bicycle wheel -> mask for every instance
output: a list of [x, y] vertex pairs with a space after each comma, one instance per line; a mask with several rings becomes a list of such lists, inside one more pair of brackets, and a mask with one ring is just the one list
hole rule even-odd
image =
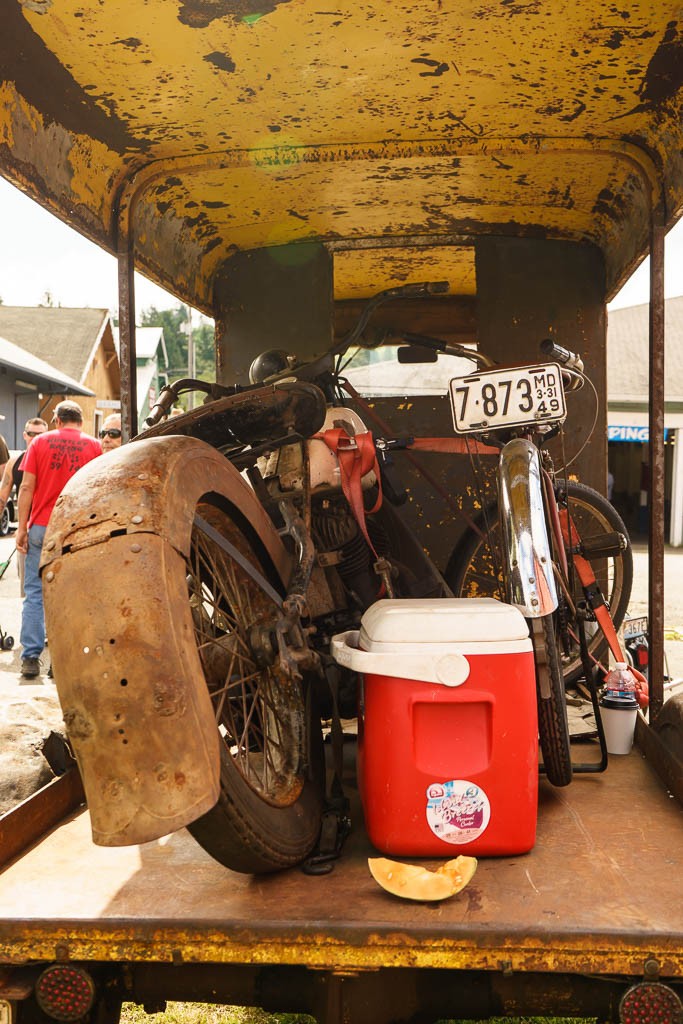
[[[552, 785], [560, 787], [570, 784], [573, 775], [566, 703], [565, 686], [556, 638], [556, 614], [527, 620], [533, 644], [537, 695], [539, 740], [545, 773]], [[503, 568], [501, 529], [496, 509], [489, 509], [479, 522], [480, 534], [472, 530], [452, 558], [446, 573], [447, 581], [456, 597], [493, 597], [503, 600], [508, 600]]]
[[536, 669], [539, 742], [541, 749], [546, 777], [556, 787], [567, 786], [571, 781], [573, 775], [564, 680], [556, 642], [554, 616], [546, 616], [538, 619], [528, 620], [534, 648], [534, 657]]
[[[493, 506], [476, 522], [480, 533], [470, 529], [451, 557], [446, 573], [446, 579], [455, 596], [466, 597], [488, 596], [506, 600], [506, 589], [502, 571], [501, 538], [497, 507]], [[628, 534], [620, 516], [607, 500], [591, 488], [576, 482], [559, 480], [556, 484], [561, 507], [568, 507], [572, 521], [582, 541], [595, 541], [612, 533]], [[570, 685], [583, 675], [576, 613], [578, 604], [584, 600], [583, 590], [575, 572], [563, 585], [556, 565], [560, 606], [556, 621], [556, 640], [565, 684]], [[598, 585], [609, 608], [616, 628], [620, 626], [628, 607], [633, 575], [632, 547], [627, 542], [626, 549], [590, 560]], [[586, 625], [589, 656], [598, 660], [604, 655], [606, 644], [589, 607]]]
[[[627, 540], [626, 547], [613, 553], [589, 558], [598, 585], [609, 610], [615, 629], [619, 628], [625, 616], [630, 598], [633, 578], [633, 558], [627, 530], [620, 516], [606, 498], [588, 486], [572, 481], [556, 480], [559, 509], [567, 509], [581, 542], [590, 546], [610, 534], [622, 534]], [[572, 571], [570, 557], [570, 579], [560, 586], [563, 609], [559, 628], [558, 643], [565, 682], [570, 685], [583, 676], [576, 612], [577, 605], [583, 601], [586, 617], [587, 646], [590, 658], [602, 662], [607, 655], [608, 647], [590, 606], [586, 606], [584, 593], [576, 573]]]
[[[197, 647], [214, 710], [221, 743], [220, 797], [215, 807], [188, 826], [190, 833], [212, 857], [233, 870], [251, 873], [273, 871], [301, 862], [312, 849], [318, 839], [322, 810], [321, 757], [314, 733], [320, 736], [320, 722], [313, 723], [303, 686], [289, 679], [278, 666], [276, 640], [271, 654], [256, 637], [274, 621], [275, 603], [260, 585], [214, 540], [195, 525], [187, 565], [187, 583]], [[195, 512], [260, 570], [258, 558], [243, 525], [239, 525], [215, 501], [201, 501]]]

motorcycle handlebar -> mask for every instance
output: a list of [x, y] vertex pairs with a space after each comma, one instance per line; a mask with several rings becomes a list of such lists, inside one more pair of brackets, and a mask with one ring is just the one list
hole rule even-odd
[[577, 371], [582, 374], [584, 366], [581, 356], [562, 346], [550, 338], [546, 338], [540, 344], [541, 352], [547, 357], [560, 363], [568, 369]]

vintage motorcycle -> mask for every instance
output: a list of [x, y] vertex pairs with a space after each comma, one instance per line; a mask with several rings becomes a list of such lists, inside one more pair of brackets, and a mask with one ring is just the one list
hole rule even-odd
[[[317, 847], [327, 804], [321, 719], [335, 719], [338, 705], [353, 715], [355, 678], [338, 667], [329, 654], [332, 635], [358, 627], [363, 612], [380, 597], [451, 597], [454, 593], [403, 520], [377, 450], [389, 449], [398, 439], [373, 437], [342, 374], [344, 353], [360, 343], [372, 312], [387, 299], [445, 291], [444, 284], [415, 284], [382, 292], [368, 303], [354, 330], [320, 357], [301, 365], [284, 352], [270, 351], [254, 361], [249, 386], [229, 386], [183, 380], [163, 390], [145, 429], [133, 442], [87, 465], [71, 480], [57, 502], [44, 543], [42, 567], [44, 596], [54, 673], [68, 732], [83, 778], [95, 842], [104, 845], [138, 844], [185, 827], [214, 858], [238, 872], [269, 872], [301, 862]], [[205, 404], [187, 413], [166, 418], [182, 391], [204, 391]], [[462, 357], [463, 348], [436, 342], [442, 351]], [[69, 607], [70, 630], [60, 627], [64, 607]]]

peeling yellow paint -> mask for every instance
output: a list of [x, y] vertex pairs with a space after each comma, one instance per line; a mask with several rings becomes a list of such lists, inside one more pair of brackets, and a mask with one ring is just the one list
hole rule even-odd
[[650, 204], [665, 196], [669, 223], [683, 204], [683, 136], [675, 61], [682, 59], [669, 0], [634, 0], [623, 14], [609, 18], [593, 0], [578, 0], [539, 11], [533, 5], [493, 7], [473, 0], [436, 11], [431, 0], [418, 0], [397, 10], [388, 0], [341, 5], [333, 14], [312, 0], [270, 5], [250, 24], [227, 3], [112, 0], [98, 5], [62, 0], [37, 11], [17, 3], [5, 15], [13, 20], [0, 46], [8, 81], [0, 90], [0, 169], [43, 203], [112, 250], [116, 245], [115, 202], [142, 181], [133, 217], [140, 266], [166, 285], [174, 284], [208, 305], [216, 273], [233, 251], [318, 240], [335, 250], [335, 298], [360, 297], [410, 279], [448, 280], [453, 294], [476, 294], [472, 240], [483, 234], [560, 238], [595, 245], [605, 253], [609, 290], [647, 247]]
[[[420, 936], [419, 942], [409, 933], [367, 934], [362, 944], [353, 944], [328, 932], [281, 936], [272, 940], [209, 930], [198, 932], [181, 929], [156, 929], [153, 936], [140, 937], [134, 930], [124, 927], [107, 929], [89, 926], [87, 939], [81, 931], [55, 928], [45, 929], [18, 927], [12, 943], [0, 942], [0, 959], [7, 963], [56, 959], [58, 946], [72, 960], [108, 962], [124, 959], [144, 963], [162, 962], [302, 965], [315, 969], [370, 969], [399, 967], [438, 968], [499, 971], [504, 960], [512, 971], [642, 974], [643, 948], [616, 939], [613, 943], [597, 937], [564, 942], [554, 937], [552, 947], [534, 937], [521, 941], [494, 939], [488, 943], [474, 944], [469, 940]], [[663, 974], [677, 977], [683, 970], [683, 953], [653, 936], [647, 947], [647, 955], [658, 960]]]

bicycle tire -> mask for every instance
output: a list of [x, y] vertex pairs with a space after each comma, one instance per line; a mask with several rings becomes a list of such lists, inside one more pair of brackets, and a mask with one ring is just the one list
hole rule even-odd
[[[527, 620], [533, 647], [536, 679], [539, 743], [543, 759], [543, 767], [549, 782], [558, 788], [570, 784], [573, 774], [564, 680], [556, 639], [556, 613], [549, 615]], [[501, 556], [502, 535], [497, 509], [487, 509], [479, 522], [487, 528], [477, 533], [473, 530], [464, 542], [464, 553], [459, 559], [456, 553], [451, 560], [446, 578], [456, 597], [492, 596], [508, 601], [507, 588], [502, 567], [505, 561]]]
[[[491, 505], [475, 524], [479, 532], [469, 529], [450, 558], [444, 577], [456, 597], [493, 596], [506, 601], [506, 591], [501, 569], [502, 561], [497, 553], [500, 549], [500, 531], [497, 505]], [[586, 538], [614, 532], [622, 533], [628, 540], [628, 533], [621, 518], [611, 504], [594, 489], [574, 481], [557, 480], [557, 490], [568, 497], [570, 513], [580, 537]], [[630, 598], [633, 575], [632, 549], [629, 541], [626, 548], [617, 555], [592, 561], [597, 580], [617, 630], [625, 616]], [[558, 646], [565, 685], [573, 685], [583, 674], [577, 630], [573, 625], [572, 611], [565, 608], [564, 613], [568, 620], [565, 626], [558, 625], [558, 634], [563, 640]], [[605, 653], [606, 643], [601, 633], [596, 630], [587, 637], [589, 656], [600, 660]], [[579, 582], [575, 579], [572, 595], [574, 602], [584, 596]], [[569, 637], [569, 650], [564, 648]]]
[[[590, 560], [598, 584], [609, 609], [616, 631], [621, 626], [628, 608], [633, 580], [633, 555], [627, 529], [618, 513], [607, 499], [593, 488], [577, 482], [558, 479], [555, 484], [558, 494], [567, 494], [571, 518], [582, 540], [598, 537], [602, 534], [621, 533], [627, 538], [627, 547], [616, 555]], [[563, 637], [570, 642], [569, 651], [560, 651], [565, 683], [570, 686], [583, 676], [583, 670], [577, 628], [570, 628], [570, 637]], [[589, 657], [603, 662], [608, 650], [607, 642], [597, 628], [591, 633], [591, 619], [587, 623], [587, 642]], [[572, 596], [574, 602], [584, 597], [580, 582], [575, 577]], [[573, 623], [570, 612], [570, 627]]]
[[[545, 774], [549, 782], [557, 788], [565, 786], [572, 782], [573, 773], [564, 681], [556, 643], [554, 616], [545, 616], [534, 620], [528, 620], [533, 643], [537, 677], [537, 695], [539, 740]], [[539, 676], [547, 670], [545, 685]], [[545, 688], [548, 696], [542, 695]]]

